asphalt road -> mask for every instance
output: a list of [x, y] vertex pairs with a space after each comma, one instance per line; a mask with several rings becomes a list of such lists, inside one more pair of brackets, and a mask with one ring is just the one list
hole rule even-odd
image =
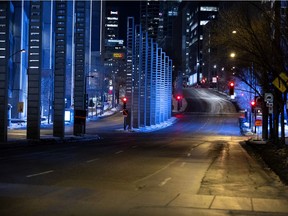
[[0, 215], [48, 215], [151, 215], [287, 215], [288, 209], [288, 190], [271, 171], [251, 157], [241, 146], [245, 137], [240, 136], [238, 125], [238, 115], [229, 100], [212, 91], [203, 89], [187, 89], [184, 93], [188, 103], [186, 111], [175, 115], [177, 121], [171, 127], [148, 133], [127, 132], [122, 130], [123, 117], [119, 114], [90, 123], [87, 128], [88, 135], [99, 135], [101, 139], [58, 144], [26, 145], [13, 148], [0, 147]]

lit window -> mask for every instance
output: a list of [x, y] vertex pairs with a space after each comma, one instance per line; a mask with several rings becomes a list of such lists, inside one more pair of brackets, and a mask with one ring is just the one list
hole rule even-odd
[[218, 11], [218, 8], [217, 7], [209, 6], [201, 6], [200, 9], [200, 11]]
[[201, 21], [200, 22], [201, 27], [202, 26], [207, 24], [209, 21], [207, 20], [203, 20]]

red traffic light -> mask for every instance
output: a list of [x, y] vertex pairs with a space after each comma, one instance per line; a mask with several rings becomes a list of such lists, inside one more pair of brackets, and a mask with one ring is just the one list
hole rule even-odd
[[180, 100], [181, 98], [180, 94], [179, 96], [178, 94], [176, 97], [177, 100]]
[[127, 102], [127, 98], [125, 97], [121, 100], [123, 100], [123, 102]]
[[229, 93], [230, 97], [232, 95], [234, 95], [234, 82], [230, 82], [229, 85]]
[[251, 101], [251, 106], [255, 106], [256, 104], [256, 102], [255, 101]]

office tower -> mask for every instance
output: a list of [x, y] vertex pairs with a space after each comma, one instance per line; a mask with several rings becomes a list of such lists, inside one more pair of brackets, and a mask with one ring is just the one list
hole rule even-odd
[[120, 84], [124, 82], [121, 79], [125, 78], [121, 72], [123, 70], [125, 62], [125, 50], [124, 41], [119, 35], [119, 28], [120, 30], [119, 21], [119, 16], [121, 15], [117, 7], [107, 6], [105, 21], [105, 35], [104, 33], [105, 41], [104, 52], [103, 52], [105, 71], [106, 71], [105, 78], [107, 83], [104, 89], [104, 94], [105, 100], [109, 102], [113, 107], [119, 102], [119, 98]]
[[191, 85], [196, 84], [196, 83], [200, 84], [202, 76], [203, 56], [203, 27], [211, 21], [215, 19], [218, 13], [218, 2], [209, 1], [205, 2], [199, 1], [194, 2], [193, 1], [189, 2], [183, 2], [182, 13], [182, 23], [183, 27], [182, 32], [183, 38], [182, 45], [183, 43], [182, 52], [182, 61], [183, 59], [182, 69], [183, 75], [186, 81]]
[[143, 31], [149, 32], [148, 33], [148, 37], [153, 39], [156, 42], [158, 36], [163, 29], [161, 28], [159, 28], [160, 20], [160, 15], [162, 16], [160, 13], [160, 1], [157, 1], [150, 0], [146, 1], [141, 1], [140, 4], [140, 21]]

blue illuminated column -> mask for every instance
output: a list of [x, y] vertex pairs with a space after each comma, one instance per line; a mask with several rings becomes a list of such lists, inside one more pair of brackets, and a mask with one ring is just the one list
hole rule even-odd
[[162, 62], [161, 56], [162, 52], [162, 49], [160, 48], [158, 48], [158, 43], [157, 45], [157, 53], [156, 70], [156, 78], [155, 83], [156, 81], [156, 99], [155, 116], [155, 124], [157, 124], [161, 123], [161, 107], [160, 103], [161, 99], [161, 80]]
[[172, 61], [173, 60], [169, 59], [168, 74], [168, 99], [167, 104], [168, 102], [168, 119], [170, 119], [172, 114], [172, 70], [173, 66]]
[[128, 122], [129, 125], [133, 125], [133, 120], [132, 116], [134, 115], [133, 108], [133, 104], [134, 84], [133, 78], [134, 68], [135, 50], [134, 46], [135, 42], [134, 43], [135, 38], [134, 33], [135, 33], [134, 28], [134, 18], [132, 17], [128, 17], [127, 22], [127, 34], [126, 53], [126, 72], [127, 70], [126, 79], [126, 91], [127, 105], [127, 109], [129, 113], [130, 117], [130, 122]]
[[[74, 74], [74, 121], [73, 134], [78, 135], [85, 134], [86, 126], [86, 122], [85, 93], [85, 81], [86, 77], [85, 70], [85, 41], [86, 37], [85, 32], [86, 26], [85, 17], [86, 19], [85, 1], [75, 1], [75, 25], [74, 44], [75, 48], [74, 53], [74, 60], [75, 62], [74, 69], [75, 67]], [[83, 119], [85, 120], [80, 120]]]
[[146, 53], [146, 66], [145, 64], [146, 70], [146, 117], [145, 115], [146, 119], [145, 125], [147, 126], [151, 126], [152, 124], [152, 114], [153, 110], [152, 106], [153, 102], [151, 98], [152, 98], [152, 87], [153, 89], [152, 80], [152, 76], [153, 50], [153, 40], [152, 40], [148, 38], [148, 34], [147, 31], [145, 35]]
[[66, 30], [67, 22], [67, 1], [56, 1], [55, 4], [56, 5], [55, 10], [55, 23], [56, 21], [55, 30], [55, 56], [54, 62], [55, 66], [54, 77], [54, 115], [53, 132], [53, 136], [59, 137], [63, 138], [65, 134], [65, 120], [64, 116], [65, 112], [65, 101], [66, 79], [66, 49], [67, 49], [66, 45], [67, 29]]
[[156, 96], [156, 86], [157, 66], [157, 44], [153, 42], [153, 39], [150, 39], [150, 52], [151, 57], [150, 68], [151, 68], [150, 75], [150, 113], [151, 125], [155, 125], [156, 123], [156, 103], [157, 105]]
[[126, 96], [128, 99], [127, 107], [131, 108], [130, 115], [131, 119], [130, 121], [133, 128], [139, 128], [158, 124], [168, 120], [171, 116], [172, 75], [172, 61], [152, 39], [148, 38], [148, 34], [142, 32], [141, 24], [134, 27], [134, 18], [128, 18], [127, 29], [127, 87]]
[[142, 35], [141, 26], [136, 24], [135, 29], [135, 59], [133, 75], [133, 85], [134, 89], [133, 96], [133, 114], [131, 117], [133, 120], [133, 125], [131, 125], [135, 128], [139, 128], [140, 126], [140, 116], [141, 110], [140, 105], [141, 105], [140, 101], [141, 83], [141, 79], [142, 61], [141, 63], [142, 57]]
[[40, 123], [41, 123], [40, 119], [41, 111], [40, 113], [41, 101], [41, 80], [42, 58], [42, 25], [42, 5], [43, 1], [30, 1], [30, 15], [29, 32], [29, 36], [28, 67], [28, 101], [27, 107], [28, 105], [27, 112], [27, 139], [40, 139]]

